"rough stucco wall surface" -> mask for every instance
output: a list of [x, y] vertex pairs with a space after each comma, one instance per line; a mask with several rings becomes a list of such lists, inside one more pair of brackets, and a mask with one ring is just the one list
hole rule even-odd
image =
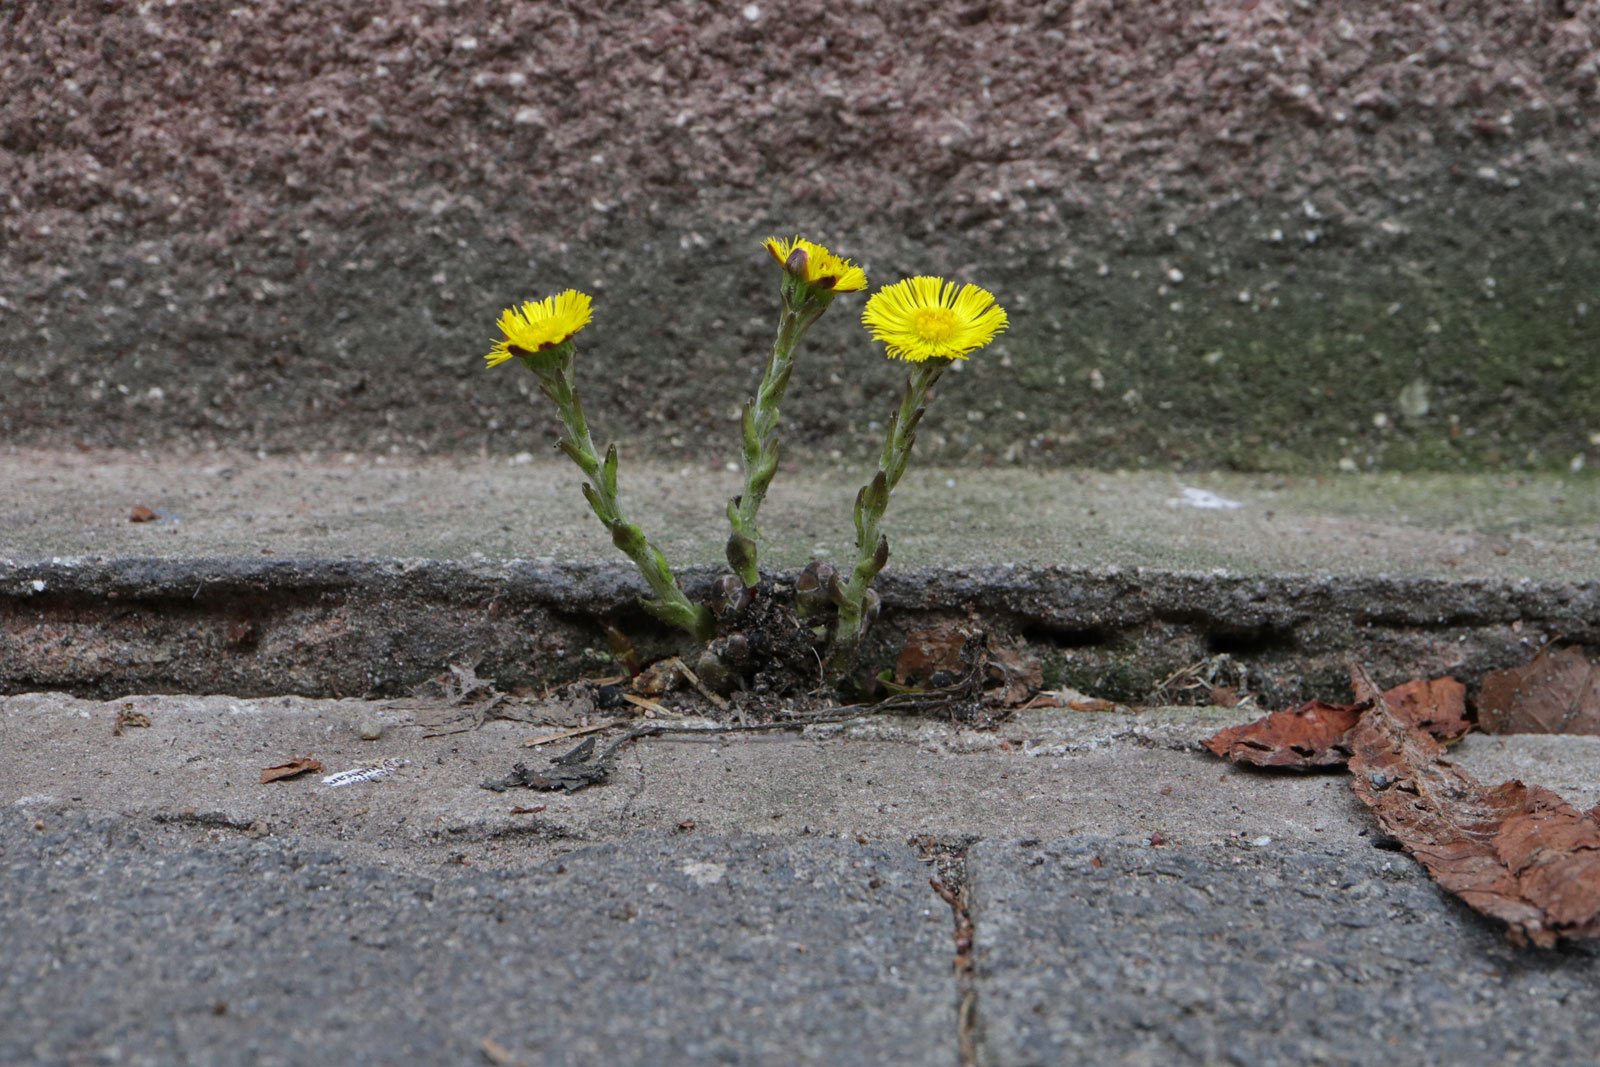
[[[1012, 312], [1013, 330], [944, 389], [923, 446], [948, 461], [1424, 466], [1569, 464], [1600, 453], [1596, 133], [1600, 133], [1600, 3], [1251, 3], [671, 4], [435, 3], [173, 5], [22, 2], [0, 16], [0, 431], [9, 441], [420, 450], [537, 448], [553, 424], [512, 368], [489, 376], [478, 368], [500, 306], [572, 284], [595, 292], [598, 320], [585, 337], [585, 388], [594, 420], [635, 446], [716, 458], [770, 337], [775, 279], [756, 242], [798, 228], [862, 262], [877, 281], [943, 270], [995, 289]], [[815, 332], [785, 415], [798, 451], [864, 451], [892, 400], [897, 371], [870, 352], [845, 301]]]

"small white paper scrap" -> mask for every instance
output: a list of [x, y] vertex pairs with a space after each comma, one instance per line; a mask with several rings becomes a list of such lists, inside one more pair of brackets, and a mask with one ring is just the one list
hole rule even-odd
[[1210, 491], [1192, 487], [1183, 487], [1181, 497], [1169, 500], [1168, 505], [1174, 507], [1185, 506], [1203, 509], [1237, 509], [1246, 506], [1241, 502], [1222, 497]]
[[409, 765], [410, 761], [402, 758], [388, 758], [377, 764], [367, 767], [345, 770], [323, 778], [322, 783], [327, 786], [336, 787], [377, 780], [389, 776], [402, 767]]

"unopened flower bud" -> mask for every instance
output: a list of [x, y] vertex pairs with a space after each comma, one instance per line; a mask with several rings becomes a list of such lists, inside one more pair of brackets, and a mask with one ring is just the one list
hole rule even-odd
[[836, 569], [830, 562], [814, 560], [801, 571], [795, 582], [795, 594], [797, 607], [802, 615], [812, 615], [825, 610], [830, 602], [829, 586], [836, 578]]
[[722, 575], [714, 584], [712, 592], [708, 600], [708, 606], [719, 619], [731, 618], [748, 607], [752, 599], [752, 594], [737, 575]]
[[750, 650], [748, 638], [744, 634], [735, 632], [724, 639], [720, 642], [720, 654], [725, 663], [731, 666], [743, 665], [749, 660]]

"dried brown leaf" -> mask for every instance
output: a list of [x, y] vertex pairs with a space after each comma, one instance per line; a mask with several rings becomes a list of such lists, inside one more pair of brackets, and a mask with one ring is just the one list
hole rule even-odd
[[1248, 724], [1226, 728], [1201, 743], [1214, 754], [1234, 762], [1268, 767], [1321, 768], [1343, 766], [1349, 756], [1344, 739], [1358, 721], [1363, 705], [1333, 705], [1311, 700], [1295, 708], [1277, 711]]
[[[967, 667], [961, 655], [969, 635], [962, 627], [949, 623], [942, 623], [909, 633], [896, 660], [894, 678], [897, 685], [906, 686], [918, 682], [929, 685], [945, 684], [966, 672]], [[935, 678], [940, 675], [949, 675], [951, 679]]]
[[1348, 739], [1354, 792], [1370, 807], [1382, 827], [1423, 864], [1439, 884], [1479, 912], [1506, 921], [1512, 941], [1550, 947], [1560, 938], [1600, 937], [1600, 807], [1582, 814], [1552, 791], [1513, 781], [1489, 789], [1445, 757], [1442, 744], [1409, 724], [1382, 698], [1365, 711]]
[[975, 664], [982, 664], [983, 703], [991, 706], [1016, 707], [1026, 704], [1038, 690], [1043, 680], [1042, 668], [1038, 661], [1010, 648], [1003, 647], [980, 632], [954, 623], [940, 623], [908, 634], [895, 664], [894, 679], [899, 686], [918, 684], [932, 688], [948, 686], [969, 675]]
[[260, 783], [264, 784], [293, 778], [304, 774], [321, 772], [324, 768], [320, 761], [308, 756], [296, 758], [282, 764], [266, 768], [261, 771]]
[[1213, 706], [1228, 707], [1234, 707], [1241, 703], [1242, 698], [1239, 692], [1235, 687], [1226, 685], [1216, 685], [1211, 688], [1208, 695], [1209, 701]]
[[[1363, 688], [1357, 688], [1358, 703], [1344, 706], [1311, 701], [1294, 708], [1277, 711], [1245, 725], [1227, 728], [1201, 742], [1209, 751], [1233, 762], [1258, 766], [1306, 769], [1344, 766], [1350, 751], [1347, 735], [1376, 694], [1375, 686], [1364, 696]], [[1402, 721], [1424, 730], [1442, 741], [1456, 740], [1471, 727], [1465, 718], [1465, 685], [1449, 677], [1430, 680], [1411, 680], [1382, 694]]]
[[1553, 652], [1543, 651], [1527, 665], [1487, 674], [1477, 703], [1480, 728], [1492, 733], [1534, 733], [1600, 735], [1600, 669], [1588, 661], [1581, 649], [1572, 646]]
[[1384, 698], [1403, 721], [1428, 733], [1438, 740], [1448, 743], [1462, 737], [1472, 726], [1466, 718], [1466, 686], [1454, 678], [1442, 677], [1430, 680], [1412, 680], [1384, 692]]

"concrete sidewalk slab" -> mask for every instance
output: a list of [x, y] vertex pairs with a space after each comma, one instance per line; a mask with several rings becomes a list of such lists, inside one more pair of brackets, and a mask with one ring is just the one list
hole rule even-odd
[[[682, 648], [635, 604], [643, 585], [583, 511], [572, 472], [551, 463], [187, 459], [12, 452], [0, 470], [0, 692], [53, 688], [100, 696], [136, 691], [390, 695], [403, 693], [458, 661], [509, 689], [573, 677], [609, 659], [602, 622], [623, 626], [649, 657]], [[1164, 679], [1221, 654], [1236, 659], [1256, 691], [1277, 702], [1343, 695], [1346, 660], [1359, 656], [1382, 678], [1453, 672], [1468, 679], [1524, 659], [1545, 638], [1600, 642], [1600, 496], [1585, 479], [1418, 478], [1280, 479], [1208, 476], [1186, 486], [1170, 475], [921, 470], [907, 477], [889, 517], [893, 561], [878, 583], [887, 609], [868, 654], [890, 658], [908, 630], [950, 620], [971, 621], [1040, 657], [1049, 680], [1118, 699], [1145, 701]], [[734, 475], [642, 465], [625, 477], [636, 511], [681, 563], [686, 588], [699, 595], [721, 570], [719, 502], [738, 489]], [[842, 555], [853, 476], [818, 474], [781, 478], [764, 519], [778, 578], [815, 554]], [[1241, 508], [1195, 508], [1182, 490], [1201, 488]], [[155, 521], [128, 522], [133, 506], [150, 507]]]
[[[839, 836], [897, 843], [922, 836], [946, 841], [1099, 832], [1137, 841], [1155, 834], [1198, 843], [1270, 837], [1363, 843], [1359, 806], [1339, 775], [1266, 776], [1234, 768], [1195, 751], [1195, 739], [1252, 715], [1238, 709], [1171, 709], [1133, 714], [1029, 713], [989, 733], [918, 720], [872, 719], [790, 733], [649, 739], [622, 751], [611, 784], [575, 794], [485, 791], [480, 783], [505, 776], [515, 761], [534, 766], [578, 743], [576, 738], [534, 750], [521, 743], [561, 727], [497, 720], [463, 732], [426, 736], [461, 724], [458, 708], [344, 701], [139, 696], [101, 703], [41, 693], [0, 699], [0, 802], [34, 809], [87, 808], [194, 827], [223, 839], [242, 833], [328, 840], [398, 866], [430, 873], [452, 856], [480, 867], [515, 867], [636, 832], [677, 832], [688, 821], [697, 833]], [[319, 783], [323, 775], [393, 759], [410, 762], [383, 780], [332, 789]], [[322, 774], [262, 786], [260, 770], [309, 755], [325, 764]], [[124, 709], [146, 715], [152, 724], [112, 736], [116, 715]], [[1578, 746], [1574, 777], [1600, 755]], [[382, 724], [382, 738], [363, 742], [359, 732]]]
[[[891, 570], [1009, 563], [1233, 573], [1248, 576], [1304, 574], [1506, 580], [1590, 579], [1600, 550], [1600, 484], [1594, 476], [1388, 475], [1307, 476], [912, 466], [894, 496], [885, 526], [894, 552]], [[525, 559], [565, 564], [620, 561], [578, 491], [582, 476], [554, 451], [518, 462], [503, 459], [285, 456], [262, 458], [239, 453], [160, 454], [0, 450], [0, 560], [33, 561], [61, 558], [137, 559], [292, 558], [488, 560]], [[679, 566], [722, 565], [725, 502], [741, 490], [742, 476], [716, 465], [683, 466], [624, 456], [621, 472], [623, 505]], [[843, 465], [779, 472], [761, 516], [772, 569], [797, 569], [813, 557], [846, 558], [853, 549], [850, 505], [870, 469]], [[129, 522], [136, 506], [152, 509], [154, 521]]]
[[[533, 719], [544, 713], [558, 725], [492, 719], [478, 728], [428, 737], [470, 723], [459, 708], [425, 703], [137, 696], [102, 703], [37, 693], [0, 699], [0, 804], [43, 810], [90, 808], [186, 826], [224, 838], [245, 833], [337, 841], [376, 860], [429, 873], [450, 857], [482, 867], [516, 867], [636, 832], [693, 832], [863, 837], [876, 841], [1048, 838], [1096, 833], [1134, 842], [1157, 836], [1188, 845], [1272, 839], [1365, 848], [1370, 824], [1342, 774], [1273, 774], [1237, 768], [1198, 750], [1198, 739], [1257, 714], [1250, 709], [1176, 708], [1133, 713], [1025, 712], [990, 732], [933, 722], [880, 717], [789, 733], [646, 739], [622, 751], [610, 785], [573, 794], [484, 790], [480, 783], [505, 776], [515, 761], [534, 766], [578, 743], [577, 737], [534, 749], [522, 742], [569, 727], [571, 711], [554, 704], [515, 709]], [[1454, 749], [1467, 768], [1489, 780], [1519, 777], [1553, 787], [1582, 808], [1600, 802], [1600, 739], [1473, 735]], [[324, 787], [320, 777], [387, 760], [410, 761], [387, 778], [347, 787]], [[313, 756], [325, 765], [323, 773], [262, 786], [259, 771], [301, 756]], [[118, 713], [144, 714], [152, 725], [112, 734]], [[380, 725], [382, 738], [362, 741], [360, 732]]]
[[[530, 703], [510, 709], [529, 718], [433, 737], [463, 710], [446, 704], [134, 695], [105, 703], [37, 693], [0, 699], [0, 954], [6, 995], [21, 1009], [0, 1040], [6, 1061], [301, 1062], [307, 1049], [340, 1061], [467, 1060], [490, 1038], [523, 1063], [957, 1063], [963, 1038], [978, 1040], [979, 1063], [1374, 1063], [1394, 1048], [1422, 1062], [1582, 1063], [1600, 978], [1592, 947], [1514, 952], [1498, 926], [1451, 901], [1407, 856], [1388, 850], [1342, 774], [1268, 774], [1235, 769], [1195, 749], [1199, 737], [1253, 715], [1248, 709], [1163, 709], [1136, 713], [1024, 712], [992, 733], [880, 716], [791, 735], [647, 740], [623, 752], [611, 783], [572, 795], [484, 791], [478, 783], [576, 742], [529, 750], [520, 742], [572, 723], [573, 708]], [[1485, 780], [1514, 776], [1556, 788], [1581, 807], [1600, 801], [1600, 738], [1468, 737], [1455, 754]], [[300, 754], [322, 758], [328, 771], [409, 759], [387, 778], [335, 789], [314, 777], [260, 785], [260, 769]], [[958, 980], [951, 911], [926, 883], [934, 875], [970, 886], [977, 970]], [[147, 715], [151, 725], [112, 732], [119, 710]], [[976, 1025], [961, 1024], [961, 997], [976, 996]]]
[[[1, 813], [0, 980], [9, 1020], [0, 1030], [0, 1062], [13, 1063], [361, 1064], [506, 1062], [554, 1065], [701, 1063], [753, 1064], [934, 1063], [951, 1060], [954, 984], [949, 965], [949, 915], [928, 892], [925, 868], [910, 851], [828, 840], [643, 836], [588, 848], [516, 874], [459, 868], [428, 878], [361, 862], [321, 844], [272, 838], [199, 844], [189, 835], [82, 810], [35, 817], [13, 809]], [[486, 1056], [485, 1041], [510, 1060]]]
[[1590, 1023], [1600, 1009], [1600, 958], [1591, 944], [1550, 951], [1517, 950], [1465, 906], [1444, 897], [1410, 858], [1369, 848], [1302, 846], [1136, 848], [1100, 837], [1079, 836], [1040, 842], [982, 841], [968, 854], [985, 1062], [1020, 1067], [1075, 1063], [1140, 1065], [1193, 1064], [1589, 1064], [1595, 1059]]

